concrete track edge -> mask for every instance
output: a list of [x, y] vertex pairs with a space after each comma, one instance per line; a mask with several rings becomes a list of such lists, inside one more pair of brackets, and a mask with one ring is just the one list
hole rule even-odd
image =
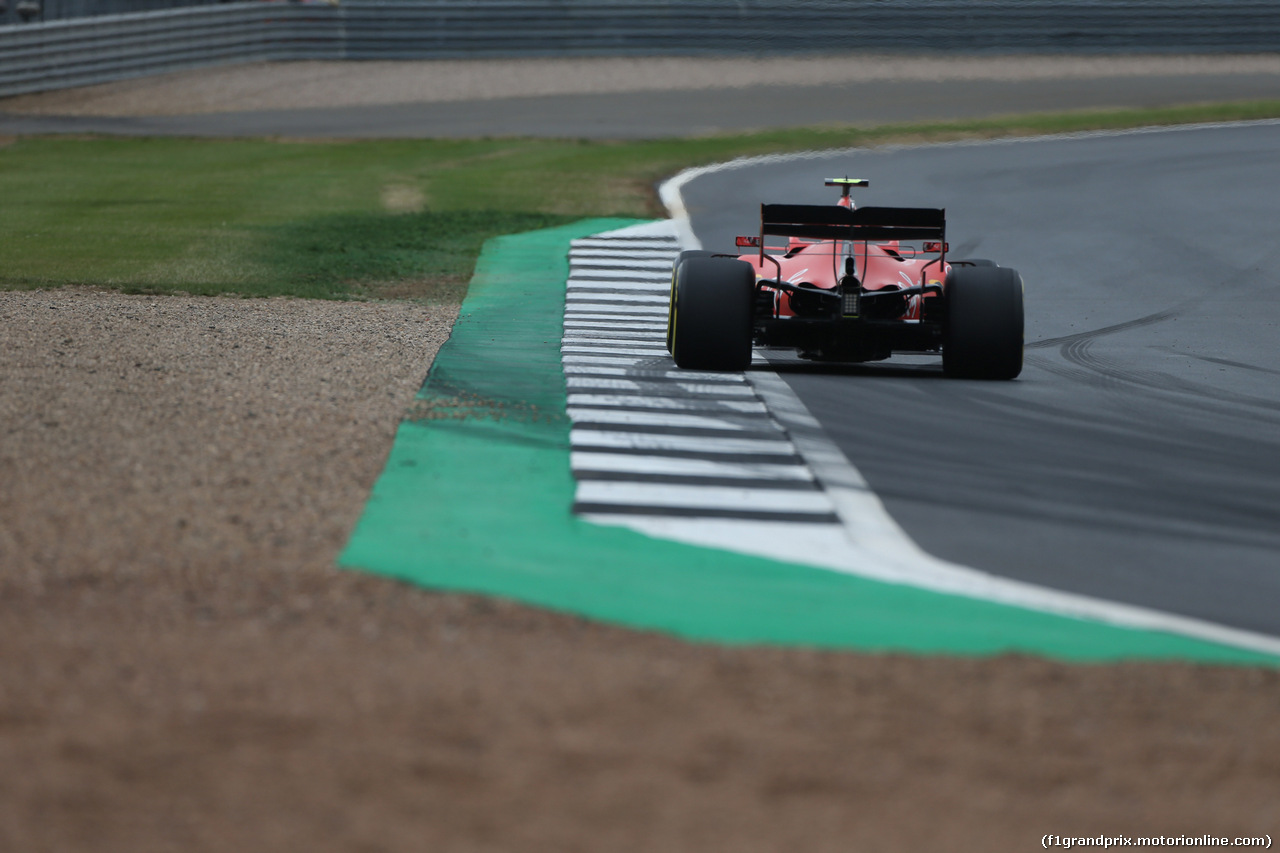
[[694, 640], [909, 652], [978, 655], [1029, 653], [1070, 660], [1171, 659], [1276, 665], [1276, 656], [1159, 630], [1140, 630], [944, 593], [781, 561], [653, 538], [624, 528], [597, 525], [573, 515], [564, 379], [559, 358], [569, 241], [633, 223], [619, 220], [592, 220], [561, 228], [497, 238], [486, 245], [454, 331], [431, 367], [413, 416], [401, 425], [384, 471], [338, 564], [432, 588], [496, 595], [633, 628], [663, 631]]

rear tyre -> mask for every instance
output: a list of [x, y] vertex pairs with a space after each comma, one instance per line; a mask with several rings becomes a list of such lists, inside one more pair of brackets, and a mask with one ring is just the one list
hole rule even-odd
[[669, 327], [674, 361], [680, 368], [713, 371], [744, 371], [750, 365], [752, 346], [752, 305], [755, 282], [754, 270], [749, 264], [732, 258], [690, 257], [680, 263], [676, 271], [672, 317]]
[[689, 257], [712, 257], [715, 253], [705, 250], [686, 250], [680, 252], [673, 264], [672, 271], [672, 280], [669, 298], [669, 311], [666, 338], [666, 346], [668, 353], [672, 352], [673, 345], [672, 334], [675, 306], [676, 278], [681, 263]]
[[995, 262], [987, 259], [965, 259], [956, 261], [949, 261], [952, 265], [978, 267], [994, 267], [999, 266]]
[[947, 318], [943, 344], [943, 366], [948, 377], [999, 380], [1013, 379], [1020, 374], [1023, 362], [1024, 324], [1023, 282], [1019, 272], [1008, 268], [979, 266], [975, 267], [954, 267], [948, 277], [946, 286]]

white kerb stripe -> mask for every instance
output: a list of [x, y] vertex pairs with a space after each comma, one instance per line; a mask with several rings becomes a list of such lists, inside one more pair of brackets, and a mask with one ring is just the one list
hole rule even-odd
[[781, 436], [781, 432], [768, 418], [745, 416], [747, 420], [727, 420], [710, 416], [676, 413], [633, 411], [606, 409], [589, 409], [569, 407], [568, 415], [575, 423], [592, 424], [613, 424], [631, 426], [651, 426], [696, 429], [714, 429], [732, 431], [778, 431]]
[[[756, 393], [747, 385], [706, 385], [687, 382], [651, 382], [647, 384], [656, 388], [677, 388], [692, 395], [729, 394], [737, 396], [754, 397]], [[572, 377], [567, 380], [568, 388], [584, 388], [619, 391], [641, 391], [645, 386], [641, 381], [629, 379], [594, 377]]]
[[565, 365], [610, 365], [621, 366], [626, 365], [634, 367], [644, 364], [651, 364], [655, 367], [662, 367], [674, 364], [669, 356], [652, 355], [634, 356], [599, 356], [575, 354], [564, 354], [561, 361]]
[[571, 278], [595, 278], [604, 280], [629, 279], [641, 281], [649, 281], [664, 282], [670, 285], [671, 277], [669, 271], [665, 272], [631, 268], [632, 269], [618, 268], [614, 269], [601, 267], [594, 267], [587, 270], [580, 269], [576, 274], [571, 271]]
[[746, 381], [741, 374], [704, 373], [674, 369], [674, 365], [657, 364], [652, 367], [621, 367], [585, 364], [580, 365], [564, 364], [565, 374], [589, 374], [607, 376], [623, 376], [646, 379], [651, 378], [666, 380], [668, 379], [702, 381], [728, 385], [745, 385]]
[[652, 259], [633, 256], [629, 257], [586, 257], [575, 252], [571, 257], [571, 267], [588, 267], [595, 269], [641, 270], [646, 273], [650, 273], [655, 270], [660, 270], [669, 275], [671, 268], [671, 258], [658, 258]]
[[641, 344], [651, 344], [655, 347], [665, 350], [664, 336], [650, 332], [641, 332], [625, 333], [613, 331], [595, 330], [577, 331], [566, 334], [562, 337], [562, 343], [567, 345], [592, 343], [605, 345], [612, 344], [627, 346]]
[[607, 327], [599, 325], [607, 321], [592, 320], [579, 322], [567, 321], [563, 324], [565, 329], [582, 330], [598, 330], [605, 328], [610, 330], [645, 331], [661, 333], [666, 327], [665, 323], [623, 322], [610, 323]]
[[713, 454], [788, 456], [796, 454], [795, 446], [780, 434], [778, 439], [759, 439], [704, 437], [695, 434], [672, 435], [639, 431], [633, 432], [593, 430], [587, 428], [575, 429], [571, 433], [571, 445], [575, 448], [597, 448], [628, 449], [655, 452], [691, 452]]
[[654, 239], [650, 240], [628, 240], [624, 242], [607, 239], [588, 239], [575, 240], [571, 242], [571, 251], [599, 249], [619, 249], [626, 250], [635, 249], [645, 251], [663, 251], [668, 252], [673, 256], [678, 254], [680, 247], [675, 241]]
[[719, 486], [676, 485], [657, 483], [621, 483], [606, 481], [585, 481], [578, 484], [576, 498], [579, 502], [625, 506], [648, 506], [695, 509], [811, 513], [817, 514], [834, 512], [833, 505], [825, 493], [818, 491], [775, 490], [760, 488], [739, 488]]
[[627, 356], [666, 357], [667, 351], [659, 339], [652, 342], [610, 343], [596, 346], [571, 342], [561, 343], [561, 354], [613, 356]]
[[637, 317], [661, 318], [665, 323], [670, 313], [666, 304], [646, 304], [640, 303], [622, 304], [594, 301], [575, 301], [568, 304], [565, 313], [566, 318], [582, 319], [585, 315], [607, 320]]
[[581, 451], [572, 451], [571, 456], [571, 468], [575, 471], [590, 471], [599, 473], [652, 474], [674, 476], [749, 479], [773, 479], [791, 482], [813, 482], [813, 477], [806, 467], [796, 464], [721, 462], [712, 460]]
[[648, 299], [641, 301], [620, 301], [614, 298], [617, 294], [576, 294], [566, 295], [566, 313], [581, 313], [590, 311], [603, 312], [612, 316], [642, 313], [665, 317], [669, 315], [669, 300], [665, 297], [660, 300]]
[[[617, 294], [607, 294], [608, 299], [603, 301], [626, 303], [635, 303], [662, 304], [664, 314], [669, 300], [668, 295], [637, 293], [619, 293]], [[600, 295], [588, 299], [585, 294], [581, 295], [570, 293], [565, 303], [570, 306], [577, 304], [602, 301]]]
[[662, 397], [650, 395], [614, 395], [583, 393], [573, 393], [568, 395], [567, 404], [571, 406], [609, 406], [639, 408], [664, 408], [692, 410], [721, 410], [726, 412], [757, 413], [765, 413], [767, 410], [763, 403], [757, 400], [710, 400], [697, 396], [679, 397]]
[[572, 292], [582, 291], [591, 292], [614, 292], [622, 290], [630, 292], [661, 293], [669, 295], [670, 291], [670, 284], [665, 282], [656, 284], [649, 282], [638, 282], [627, 280], [619, 280], [615, 281], [581, 278], [583, 279], [571, 279], [567, 284], [568, 290]]

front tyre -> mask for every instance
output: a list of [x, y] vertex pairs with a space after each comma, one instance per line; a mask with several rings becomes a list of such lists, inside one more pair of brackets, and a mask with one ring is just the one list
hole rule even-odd
[[752, 353], [752, 306], [756, 276], [751, 265], [733, 258], [715, 257], [690, 257], [680, 263], [676, 272], [669, 333], [676, 366], [686, 369], [714, 371], [744, 371], [750, 365]]
[[1022, 370], [1024, 338], [1024, 291], [1022, 278], [1016, 270], [999, 267], [976, 266], [972, 267], [954, 267], [948, 276], [946, 287], [947, 317], [943, 343], [943, 365], [946, 376], [958, 378], [1005, 380], [1016, 378]]

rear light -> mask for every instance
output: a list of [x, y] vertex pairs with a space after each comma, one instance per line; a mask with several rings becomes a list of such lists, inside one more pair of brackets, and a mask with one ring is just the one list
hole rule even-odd
[[759, 248], [762, 244], [762, 239], [757, 236], [736, 236], [736, 246], [740, 248]]
[[931, 241], [923, 243], [923, 251], [929, 253], [936, 253], [949, 251], [949, 244], [941, 242]]
[[847, 318], [858, 317], [860, 309], [860, 288], [854, 284], [854, 286], [842, 289], [841, 298], [841, 315]]

